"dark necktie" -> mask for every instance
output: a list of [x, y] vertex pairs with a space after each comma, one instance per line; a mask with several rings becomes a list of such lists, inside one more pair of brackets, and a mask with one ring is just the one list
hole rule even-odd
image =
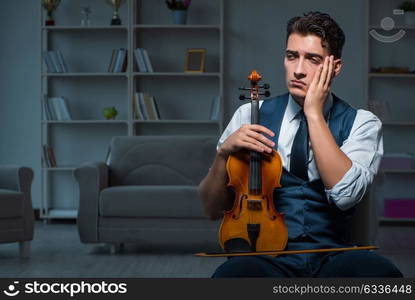
[[299, 111], [300, 125], [296, 134], [294, 140], [291, 150], [290, 167], [290, 172], [308, 182], [308, 178], [307, 165], [309, 148], [308, 145], [308, 128], [306, 119], [304, 115], [303, 110]]

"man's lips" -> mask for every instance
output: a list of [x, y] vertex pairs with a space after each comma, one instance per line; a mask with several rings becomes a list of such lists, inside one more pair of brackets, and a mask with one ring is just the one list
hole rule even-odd
[[306, 86], [306, 83], [305, 83], [301, 81], [295, 80], [291, 80], [291, 83], [295, 85], [301, 85]]

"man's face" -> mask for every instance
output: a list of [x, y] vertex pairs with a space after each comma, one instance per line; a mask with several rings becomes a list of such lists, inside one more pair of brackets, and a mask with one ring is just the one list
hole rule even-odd
[[315, 35], [310, 34], [303, 36], [297, 33], [293, 33], [288, 38], [284, 62], [286, 74], [286, 81], [288, 89], [290, 93], [300, 105], [303, 105], [306, 94], [319, 65], [323, 63], [326, 56], [330, 55], [327, 49], [322, 47], [321, 42], [321, 38]]

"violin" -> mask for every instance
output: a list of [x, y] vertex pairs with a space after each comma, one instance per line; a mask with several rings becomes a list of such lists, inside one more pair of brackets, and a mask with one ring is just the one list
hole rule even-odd
[[[234, 203], [231, 210], [225, 211], [219, 231], [219, 241], [221, 246], [227, 253], [236, 252], [259, 251], [273, 251], [285, 249], [288, 238], [288, 231], [284, 221], [284, 214], [278, 212], [274, 206], [273, 192], [275, 188], [281, 187], [280, 180], [282, 173], [282, 158], [274, 148], [271, 153], [262, 153], [252, 150], [242, 150], [230, 155], [227, 161], [226, 166], [229, 181], [228, 186], [234, 190], [235, 194]], [[251, 124], [259, 124], [259, 96], [264, 95], [269, 98], [269, 90], [262, 94], [260, 89], [269, 89], [268, 83], [259, 87], [258, 83], [262, 78], [254, 69], [248, 77], [250, 88], [240, 88], [240, 90], [249, 90], [251, 103]], [[246, 100], [245, 96], [241, 95], [239, 100]]]

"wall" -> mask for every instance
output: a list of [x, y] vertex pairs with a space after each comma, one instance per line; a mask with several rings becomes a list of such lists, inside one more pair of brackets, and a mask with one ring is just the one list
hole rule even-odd
[[2, 14], [0, 21], [0, 38], [1, 42], [0, 53], [0, 139], [1, 143], [0, 150], [0, 164], [16, 164], [30, 166], [35, 170], [35, 177], [32, 190], [34, 205], [39, 208], [40, 198], [40, 172], [41, 168], [40, 159], [40, 118], [41, 108], [39, 99], [40, 89], [40, 1], [26, 0], [1, 0], [0, 5], [0, 10]]

